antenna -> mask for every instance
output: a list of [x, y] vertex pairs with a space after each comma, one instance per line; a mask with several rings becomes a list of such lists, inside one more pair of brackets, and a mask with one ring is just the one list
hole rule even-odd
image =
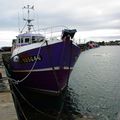
[[27, 9], [28, 16], [27, 17], [27, 18], [22, 19], [26, 21], [27, 21], [28, 31], [29, 33], [31, 29], [31, 27], [33, 27], [32, 23], [31, 25], [31, 21], [35, 20], [34, 19], [30, 19], [30, 10], [34, 10], [34, 6], [26, 5], [28, 6], [24, 6], [23, 9]]

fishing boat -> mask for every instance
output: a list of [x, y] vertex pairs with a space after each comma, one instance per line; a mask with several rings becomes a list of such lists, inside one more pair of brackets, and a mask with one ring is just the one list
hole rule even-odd
[[12, 42], [12, 50], [9, 62], [9, 68], [7, 68], [9, 72], [9, 76], [11, 77], [11, 81], [18, 85], [18, 87], [24, 89], [22, 88], [29, 89], [34, 91], [41, 92], [51, 94], [58, 95], [65, 89], [68, 83], [69, 77], [72, 70], [79, 56], [80, 52], [80, 48], [73, 40], [75, 33], [77, 32], [76, 29], [63, 29], [61, 35], [60, 39], [53, 39], [55, 40], [48, 39], [43, 35], [39, 33], [34, 33], [32, 30], [33, 26], [31, 22], [34, 20], [30, 18], [30, 10], [34, 8], [29, 5], [25, 6], [27, 7], [23, 7], [28, 10], [27, 11], [28, 15], [26, 19], [24, 19], [26, 23], [25, 23], [27, 28], [27, 32], [20, 33]]
[[[9, 54], [3, 54], [3, 60], [6, 70], [7, 75], [9, 79], [9, 83], [16, 109], [18, 118], [20, 120], [24, 120], [29, 119], [27, 120], [38, 119], [42, 119], [40, 115], [40, 114], [44, 115], [45, 119], [49, 119], [45, 117], [51, 117], [51, 113], [52, 113], [53, 115], [54, 111], [58, 111], [57, 116], [57, 120], [62, 109], [63, 105], [63, 103], [61, 108], [61, 97], [65, 91], [65, 87], [66, 89], [68, 84], [70, 73], [71, 73], [76, 62], [80, 54], [80, 47], [75, 43], [74, 39], [73, 39], [76, 32], [77, 32], [76, 29], [62, 29], [62, 32], [59, 38], [54, 37], [54, 39], [48, 38], [47, 39], [45, 35], [38, 33], [32, 31], [33, 26], [32, 23], [33, 19], [30, 19], [30, 11], [35, 7], [28, 5], [23, 8], [27, 9], [27, 11], [28, 15], [26, 19], [24, 19], [26, 23], [25, 24], [27, 28], [27, 32], [22, 29], [22, 32], [16, 36], [16, 39], [13, 39], [11, 53]], [[53, 111], [49, 114], [46, 114], [46, 111]], [[60, 109], [58, 109], [58, 106], [60, 106]], [[50, 108], [48, 107], [50, 104]]]

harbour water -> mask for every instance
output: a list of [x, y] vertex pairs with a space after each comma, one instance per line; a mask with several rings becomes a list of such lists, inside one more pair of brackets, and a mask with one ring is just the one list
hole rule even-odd
[[104, 46], [96, 49], [92, 49], [84, 52], [82, 52], [76, 65], [71, 75], [69, 85], [71, 100], [71, 105], [73, 106], [74, 110], [78, 111], [84, 115], [91, 116], [92, 116], [97, 120], [120, 120], [120, 46]]

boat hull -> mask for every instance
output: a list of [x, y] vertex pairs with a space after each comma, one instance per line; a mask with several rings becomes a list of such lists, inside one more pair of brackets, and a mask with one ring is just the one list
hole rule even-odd
[[[39, 91], [40, 92], [44, 92], [49, 93], [58, 94], [67, 86], [69, 77], [75, 63], [80, 53], [80, 48], [71, 41], [63, 41], [52, 44], [46, 43], [45, 44], [45, 45], [38, 48], [31, 49], [25, 50], [25, 51], [18, 54], [17, 54], [11, 58], [11, 63], [12, 77], [15, 81], [19, 83], [19, 85], [25, 88], [28, 88]], [[23, 47], [19, 48], [22, 49], [22, 48]]]
[[[49, 71], [33, 72], [29, 75], [27, 79], [22, 82], [19, 83], [20, 86], [28, 88], [39, 91], [40, 92], [47, 92], [51, 93], [55, 94], [53, 93], [57, 94], [66, 87], [68, 78], [71, 71], [72, 70], [51, 70]], [[22, 72], [20, 73], [19, 71], [18, 73], [14, 73], [14, 77], [17, 78], [25, 78], [23, 77], [27, 75], [25, 74], [29, 74], [27, 73]]]
[[61, 113], [61, 109], [63, 109], [65, 94], [66, 93], [65, 90], [61, 93], [63, 94], [59, 94], [59, 96], [55, 96], [42, 93], [40, 93], [37, 91], [35, 92], [34, 90], [27, 88], [25, 88], [22, 86], [15, 84], [10, 80], [9, 79], [10, 87], [11, 91], [16, 110], [17, 114], [19, 120], [27, 120], [25, 119], [32, 120], [55, 120], [59, 118]]

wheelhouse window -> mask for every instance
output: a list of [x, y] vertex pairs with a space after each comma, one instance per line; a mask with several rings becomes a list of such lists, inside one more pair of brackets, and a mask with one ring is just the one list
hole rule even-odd
[[21, 43], [23, 43], [23, 38], [21, 38]]
[[25, 43], [29, 43], [29, 38], [25, 38]]
[[21, 43], [20, 37], [18, 40], [18, 43]]
[[32, 43], [36, 43], [35, 36], [32, 36]]
[[32, 36], [32, 40], [35, 40], [35, 36]]

